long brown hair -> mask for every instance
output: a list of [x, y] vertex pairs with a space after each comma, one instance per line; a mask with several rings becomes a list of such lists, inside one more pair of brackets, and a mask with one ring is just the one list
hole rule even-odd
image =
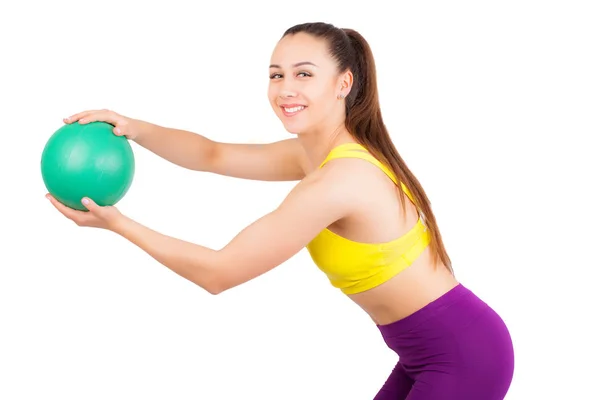
[[[337, 61], [340, 73], [348, 70], [352, 72], [354, 78], [351, 90], [346, 98], [346, 116], [345, 125], [356, 141], [364, 146], [381, 162], [389, 167], [394, 173], [398, 180], [398, 184], [403, 183], [410, 192], [418, 209], [424, 217], [424, 221], [431, 235], [431, 250], [448, 269], [453, 272], [450, 259], [445, 248], [437, 222], [431, 207], [430, 202], [422, 186], [403, 160], [396, 148], [383, 121], [379, 100], [375, 63], [371, 48], [363, 36], [353, 29], [343, 29], [324, 22], [316, 22], [299, 24], [291, 27], [284, 32], [283, 36], [303, 32], [328, 41], [331, 56]], [[401, 196], [402, 207], [405, 208], [405, 198]]]

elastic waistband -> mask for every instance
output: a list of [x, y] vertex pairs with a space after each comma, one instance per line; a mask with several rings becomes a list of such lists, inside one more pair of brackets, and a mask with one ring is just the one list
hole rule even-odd
[[459, 301], [463, 296], [472, 294], [472, 292], [461, 284], [459, 284], [435, 300], [415, 312], [400, 320], [384, 325], [377, 325], [383, 336], [405, 332], [412, 330], [422, 323], [430, 319], [443, 310]]

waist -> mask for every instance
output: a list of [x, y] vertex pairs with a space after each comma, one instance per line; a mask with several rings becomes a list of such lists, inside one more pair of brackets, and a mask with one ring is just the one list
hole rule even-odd
[[371, 318], [376, 325], [386, 325], [403, 319], [422, 309], [454, 288], [459, 283], [449, 270], [442, 265], [431, 266], [430, 254], [426, 253], [415, 265], [381, 285], [370, 290], [347, 296], [363, 309]]

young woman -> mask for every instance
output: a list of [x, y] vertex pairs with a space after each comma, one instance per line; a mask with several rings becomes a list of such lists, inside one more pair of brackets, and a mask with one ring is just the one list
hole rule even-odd
[[113, 124], [115, 135], [123, 135], [167, 160], [186, 168], [253, 180], [296, 180], [300, 181], [279, 206], [244, 229], [224, 247], [217, 250], [162, 235], [121, 214], [115, 207], [100, 207], [87, 197], [81, 200], [90, 212], [80, 212], [67, 208], [48, 195], [53, 205], [68, 218], [80, 225], [111, 230], [139, 247], [171, 270], [213, 294], [217, 294], [255, 278], [278, 266], [306, 247], [315, 263], [338, 289], [368, 313], [380, 330], [387, 345], [399, 355], [399, 361], [376, 396], [376, 400], [423, 399], [495, 400], [504, 398], [513, 377], [514, 357], [511, 337], [503, 321], [489, 306], [456, 280], [427, 196], [394, 147], [381, 116], [373, 55], [365, 39], [353, 29], [342, 29], [323, 23], [306, 23], [288, 29], [275, 47], [269, 67], [269, 100], [273, 109], [293, 138], [265, 145], [220, 143], [191, 132], [167, 128], [129, 118], [107, 110], [82, 112], [65, 119], [65, 123], [103, 121]]

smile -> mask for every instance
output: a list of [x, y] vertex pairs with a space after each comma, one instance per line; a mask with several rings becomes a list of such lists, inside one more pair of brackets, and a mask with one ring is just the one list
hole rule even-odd
[[288, 107], [284, 106], [281, 107], [285, 115], [288, 116], [296, 115], [298, 113], [302, 111], [306, 108], [306, 106], [299, 105], [297, 106]]

